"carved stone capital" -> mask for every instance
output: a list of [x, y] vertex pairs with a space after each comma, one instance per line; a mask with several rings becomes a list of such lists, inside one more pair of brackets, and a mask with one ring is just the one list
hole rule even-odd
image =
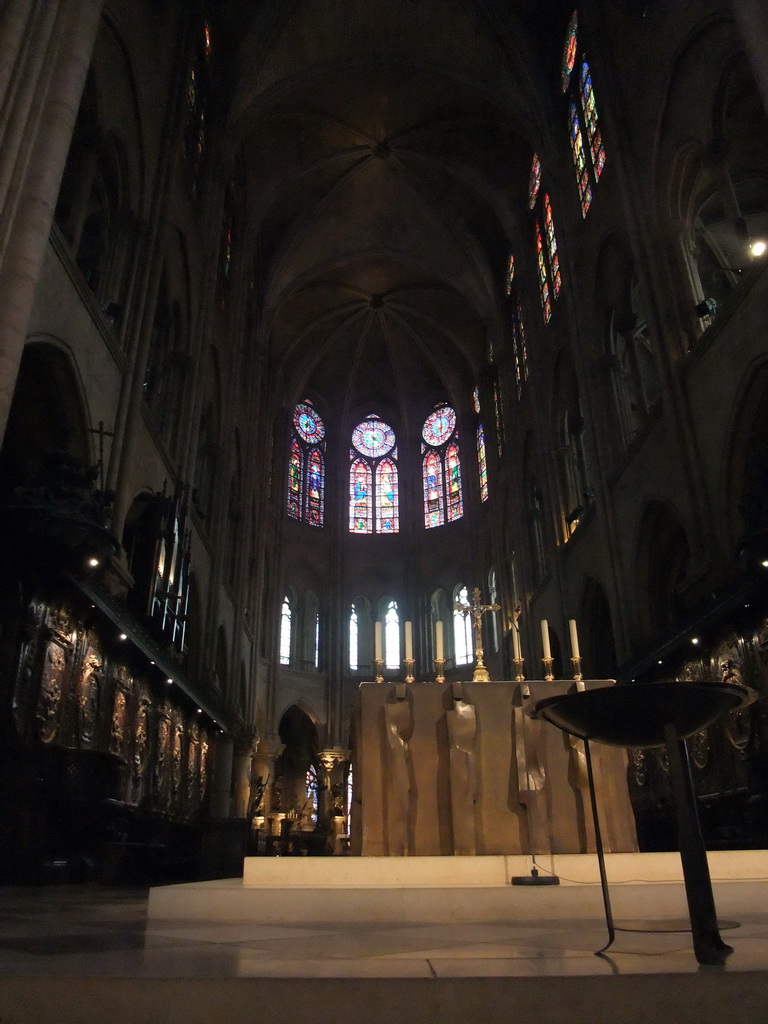
[[350, 752], [339, 747], [332, 748], [320, 751], [319, 756], [319, 761], [321, 766], [326, 773], [331, 774], [336, 768], [349, 761]]

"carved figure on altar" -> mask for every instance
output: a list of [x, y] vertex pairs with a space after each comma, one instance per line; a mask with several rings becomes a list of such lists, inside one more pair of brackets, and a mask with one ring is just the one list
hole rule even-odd
[[475, 822], [476, 779], [475, 760], [475, 741], [477, 726], [474, 705], [454, 695], [453, 710], [446, 712], [449, 741], [451, 812], [454, 851], [455, 855], [476, 855]]
[[406, 856], [409, 852], [409, 820], [411, 793], [409, 738], [413, 731], [412, 715], [409, 702], [398, 693], [395, 701], [384, 706], [385, 731], [388, 747], [387, 765], [386, 804], [387, 847], [390, 856]]

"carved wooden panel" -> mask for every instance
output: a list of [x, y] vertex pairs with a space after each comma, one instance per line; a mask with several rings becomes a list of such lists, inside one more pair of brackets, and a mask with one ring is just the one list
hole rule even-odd
[[77, 742], [81, 747], [92, 748], [96, 745], [100, 706], [101, 706], [103, 683], [103, 658], [97, 637], [89, 632], [86, 638], [77, 677], [75, 693], [76, 701]]

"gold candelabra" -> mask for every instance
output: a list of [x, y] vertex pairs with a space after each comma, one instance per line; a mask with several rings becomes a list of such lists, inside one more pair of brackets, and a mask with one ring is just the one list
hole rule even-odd
[[383, 671], [384, 663], [383, 659], [379, 658], [374, 658], [375, 678], [375, 683], [384, 683], [383, 675]]
[[551, 657], [546, 657], [542, 659], [544, 668], [544, 679], [547, 681], [554, 681], [553, 668], [553, 663], [554, 659]]
[[524, 681], [525, 677], [523, 671], [524, 663], [524, 659], [521, 657], [513, 659], [513, 664], [515, 668], [515, 681], [520, 682]]
[[444, 670], [445, 666], [445, 658], [436, 658], [434, 661], [436, 676], [436, 682], [441, 683], [445, 682]]
[[413, 672], [415, 661], [413, 658], [405, 658], [404, 663], [406, 672], [405, 679], [405, 683], [413, 683], [414, 679]]

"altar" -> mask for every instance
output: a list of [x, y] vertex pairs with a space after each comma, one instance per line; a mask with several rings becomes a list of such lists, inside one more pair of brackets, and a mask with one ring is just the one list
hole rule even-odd
[[[405, 856], [466, 856], [589, 853], [596, 849], [583, 744], [547, 722], [533, 720], [525, 712], [529, 703], [577, 688], [572, 679], [486, 682], [362, 683], [354, 716], [352, 758], [355, 790], [350, 853], [370, 857]], [[623, 749], [595, 744], [591, 749], [603, 844], [606, 852], [623, 853], [637, 851], [636, 829], [627, 785], [627, 754]], [[579, 687], [612, 686], [613, 680], [580, 681]]]

